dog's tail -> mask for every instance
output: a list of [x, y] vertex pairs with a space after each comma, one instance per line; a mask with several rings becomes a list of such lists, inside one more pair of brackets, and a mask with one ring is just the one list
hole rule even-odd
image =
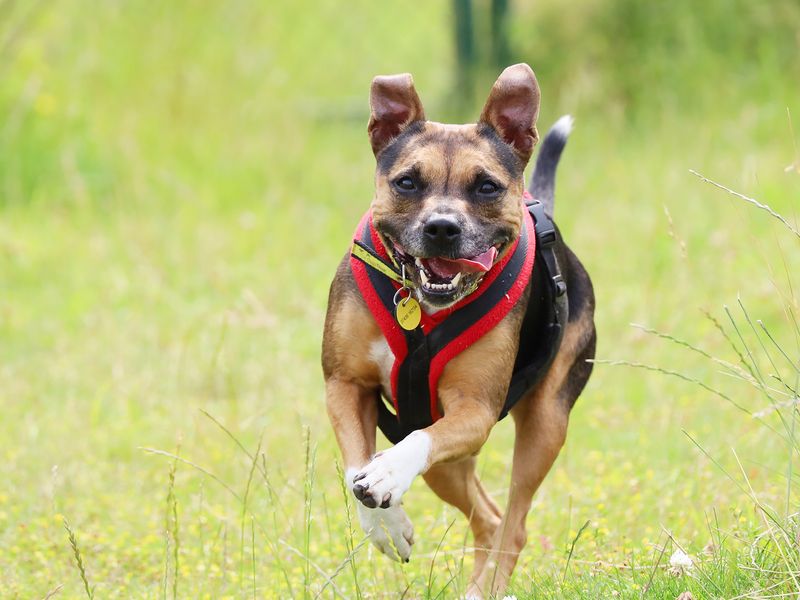
[[529, 190], [530, 194], [544, 204], [546, 214], [552, 217], [554, 208], [555, 177], [558, 163], [573, 125], [573, 118], [569, 115], [564, 115], [554, 124], [543, 140], [531, 179]]

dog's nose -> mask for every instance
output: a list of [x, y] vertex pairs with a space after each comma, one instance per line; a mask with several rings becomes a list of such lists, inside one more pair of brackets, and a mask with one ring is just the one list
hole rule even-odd
[[462, 231], [457, 221], [450, 217], [438, 215], [433, 217], [426, 222], [423, 228], [423, 232], [426, 238], [435, 243], [440, 244], [449, 244], [455, 242], [460, 236]]

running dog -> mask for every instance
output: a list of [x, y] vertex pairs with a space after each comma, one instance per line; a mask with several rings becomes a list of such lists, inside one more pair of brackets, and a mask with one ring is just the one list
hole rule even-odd
[[[593, 288], [588, 274], [552, 222], [555, 169], [571, 128], [571, 118], [562, 117], [544, 139], [528, 192], [522, 174], [538, 141], [539, 85], [529, 65], [518, 64], [505, 69], [495, 83], [476, 124], [456, 125], [428, 121], [410, 75], [379, 76], [372, 80], [368, 132], [376, 163], [374, 199], [355, 231], [353, 246], [338, 268], [330, 290], [322, 350], [327, 410], [344, 460], [347, 484], [357, 499], [360, 522], [376, 547], [393, 558], [409, 561], [414, 531], [400, 501], [418, 474], [440, 498], [458, 508], [468, 517], [476, 549], [468, 596], [477, 598], [503, 593], [526, 540], [525, 520], [534, 494], [564, 444], [570, 411], [590, 376], [596, 341]], [[508, 505], [503, 513], [476, 477], [476, 457], [496, 422], [510, 412], [516, 432]], [[376, 454], [376, 428], [395, 445]]]

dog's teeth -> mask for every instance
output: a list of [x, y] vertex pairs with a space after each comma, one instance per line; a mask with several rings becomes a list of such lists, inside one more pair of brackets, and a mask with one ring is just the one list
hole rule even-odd
[[420, 274], [422, 282], [422, 286], [425, 290], [432, 291], [446, 291], [451, 292], [456, 290], [456, 285], [459, 279], [459, 276], [454, 277], [451, 281], [444, 283], [434, 283], [430, 281], [428, 276], [421, 270]]
[[415, 264], [420, 270], [424, 269], [424, 267], [422, 263], [420, 258], [415, 258]]
[[458, 283], [461, 277], [461, 273], [459, 271], [453, 278], [450, 283], [452, 285], [451, 286], [455, 287]]

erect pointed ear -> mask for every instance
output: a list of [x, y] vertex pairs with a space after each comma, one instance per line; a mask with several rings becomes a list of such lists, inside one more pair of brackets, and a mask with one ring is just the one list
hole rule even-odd
[[414, 87], [413, 80], [409, 73], [395, 75], [374, 77], [371, 85], [370, 102], [371, 114], [368, 126], [368, 131], [373, 151], [376, 156], [384, 148], [410, 124], [416, 121], [425, 120], [424, 111], [420, 100]]
[[493, 127], [502, 139], [513, 147], [518, 156], [527, 163], [538, 140], [538, 133], [535, 126], [539, 111], [540, 99], [540, 90], [535, 76], [528, 64], [520, 63], [506, 68], [495, 82], [481, 114], [480, 121]]

